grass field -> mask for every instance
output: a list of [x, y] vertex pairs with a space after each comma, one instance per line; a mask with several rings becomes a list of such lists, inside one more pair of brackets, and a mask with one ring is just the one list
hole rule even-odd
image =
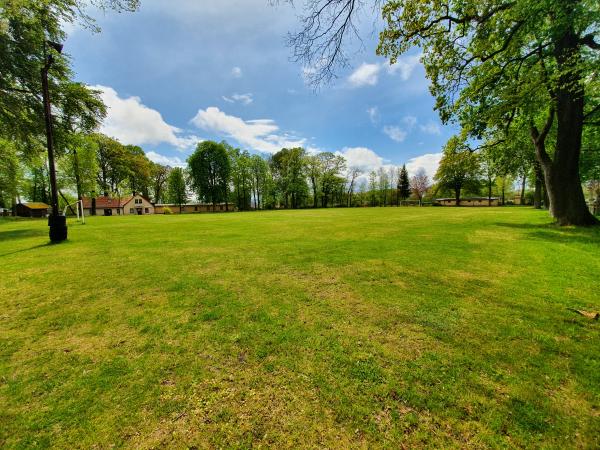
[[211, 447], [431, 447], [491, 447], [598, 448], [600, 444], [600, 323], [577, 315], [565, 308], [600, 309], [600, 230], [552, 227], [547, 213], [526, 208], [373, 208], [204, 215], [91, 218], [85, 226], [71, 222], [68, 242], [57, 246], [47, 245], [47, 226], [42, 220], [0, 221], [0, 448]]

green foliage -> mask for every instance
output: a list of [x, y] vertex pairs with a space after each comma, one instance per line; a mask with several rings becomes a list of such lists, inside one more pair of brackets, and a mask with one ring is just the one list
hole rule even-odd
[[231, 162], [231, 178], [233, 185], [233, 199], [239, 210], [250, 210], [254, 187], [253, 171], [252, 166], [253, 162], [248, 151], [245, 150], [235, 149], [223, 141], [223, 144], [227, 150], [229, 158]]
[[467, 148], [464, 145], [459, 137], [455, 136], [449, 140], [444, 150], [443, 156], [435, 176], [436, 181], [440, 187], [450, 189], [454, 191], [458, 206], [460, 200], [462, 189], [477, 190], [480, 184], [480, 180], [481, 168], [478, 156]]
[[411, 192], [410, 188], [410, 184], [407, 170], [405, 165], [403, 165], [400, 171], [398, 178], [398, 182], [397, 187], [398, 195], [401, 200], [405, 200], [409, 197]]
[[181, 208], [183, 204], [187, 203], [188, 197], [185, 176], [184, 172], [182, 168], [176, 167], [171, 170], [168, 177], [167, 184], [167, 198], [169, 202], [177, 205]]
[[152, 196], [155, 203], [160, 203], [164, 201], [168, 177], [171, 169], [170, 167], [155, 163], [150, 162], [150, 178], [152, 190]]
[[284, 148], [272, 156], [270, 160], [270, 167], [276, 189], [285, 207], [299, 208], [302, 200], [306, 197], [308, 190], [305, 174], [305, 161], [306, 153], [303, 148], [298, 148], [286, 149]]
[[18, 194], [20, 180], [22, 176], [16, 149], [12, 142], [0, 138], [0, 161], [3, 161], [0, 165], [0, 208], [8, 208], [13, 206]]
[[[82, 3], [72, 0], [54, 0], [41, 3], [33, 0], [6, 0], [0, 10], [0, 93], [0, 136], [14, 140], [23, 146], [23, 151], [29, 152], [41, 148], [33, 144], [37, 141], [43, 142], [45, 130], [41, 89], [40, 70], [45, 63], [44, 54], [51, 51], [45, 45], [46, 40], [61, 42], [67, 37], [61, 27], [66, 23], [74, 21], [78, 16]], [[73, 74], [69, 66], [68, 55], [61, 55], [52, 51], [54, 61], [49, 74], [50, 94], [53, 108], [56, 149], [59, 154], [67, 148], [69, 141], [69, 135], [75, 131], [91, 131], [105, 115], [105, 108], [97, 93], [83, 85], [72, 80]]]
[[203, 200], [214, 205], [228, 200], [228, 189], [231, 173], [231, 165], [227, 149], [223, 143], [219, 143], [212, 141], [203, 141], [197, 145], [195, 152], [188, 159], [188, 163], [191, 186], [195, 191], [199, 199]]

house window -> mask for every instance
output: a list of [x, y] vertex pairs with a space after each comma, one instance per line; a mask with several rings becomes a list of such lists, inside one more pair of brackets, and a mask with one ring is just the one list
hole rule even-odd
[[145, 214], [149, 214], [149, 208], [145, 208]]
[[120, 210], [121, 212], [120, 208], [117, 208], [117, 215], [120, 215]]
[[130, 208], [130, 214], [134, 214], [134, 208]]
[[112, 214], [112, 209], [104, 209], [104, 216], [111, 216]]
[[194, 211], [198, 212], [196, 211], [198, 211], [198, 206], [194, 206]]

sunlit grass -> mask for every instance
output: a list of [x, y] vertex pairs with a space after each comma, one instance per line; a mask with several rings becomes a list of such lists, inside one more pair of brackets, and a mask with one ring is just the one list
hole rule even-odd
[[378, 208], [166, 216], [91, 218], [86, 225], [70, 223], [68, 243], [48, 246], [45, 221], [0, 221], [0, 447], [214, 447], [373, 447], [598, 447], [600, 443], [600, 324], [570, 312], [566, 307], [600, 310], [600, 232], [592, 229], [561, 229], [551, 226], [547, 213], [524, 208]]

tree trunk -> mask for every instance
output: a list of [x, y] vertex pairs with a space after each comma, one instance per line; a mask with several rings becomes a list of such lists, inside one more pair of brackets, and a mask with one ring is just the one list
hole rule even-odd
[[456, 186], [455, 189], [455, 202], [457, 207], [460, 206], [460, 202], [461, 186]]
[[[559, 225], [596, 225], [600, 223], [590, 212], [585, 201], [579, 173], [579, 169], [584, 113], [584, 89], [581, 81], [582, 75], [577, 68], [580, 62], [579, 40], [572, 25], [555, 41], [555, 55], [561, 71], [556, 92], [556, 110], [557, 122], [556, 147], [554, 157], [551, 159], [545, 150], [543, 139], [538, 139], [536, 143], [536, 155], [543, 169], [546, 186], [550, 202], [550, 212]], [[566, 2], [565, 7], [572, 8], [571, 3]], [[545, 132], [541, 136], [545, 138]]]
[[524, 171], [523, 175], [523, 179], [522, 181], [520, 197], [521, 199], [521, 205], [525, 205], [525, 192], [527, 175], [525, 171]]
[[534, 202], [534, 209], [541, 209], [542, 205], [542, 193], [543, 175], [542, 170], [540, 164], [536, 161], [534, 165], [535, 179]]
[[488, 179], [488, 206], [491, 206], [492, 202], [492, 180], [490, 179]]

